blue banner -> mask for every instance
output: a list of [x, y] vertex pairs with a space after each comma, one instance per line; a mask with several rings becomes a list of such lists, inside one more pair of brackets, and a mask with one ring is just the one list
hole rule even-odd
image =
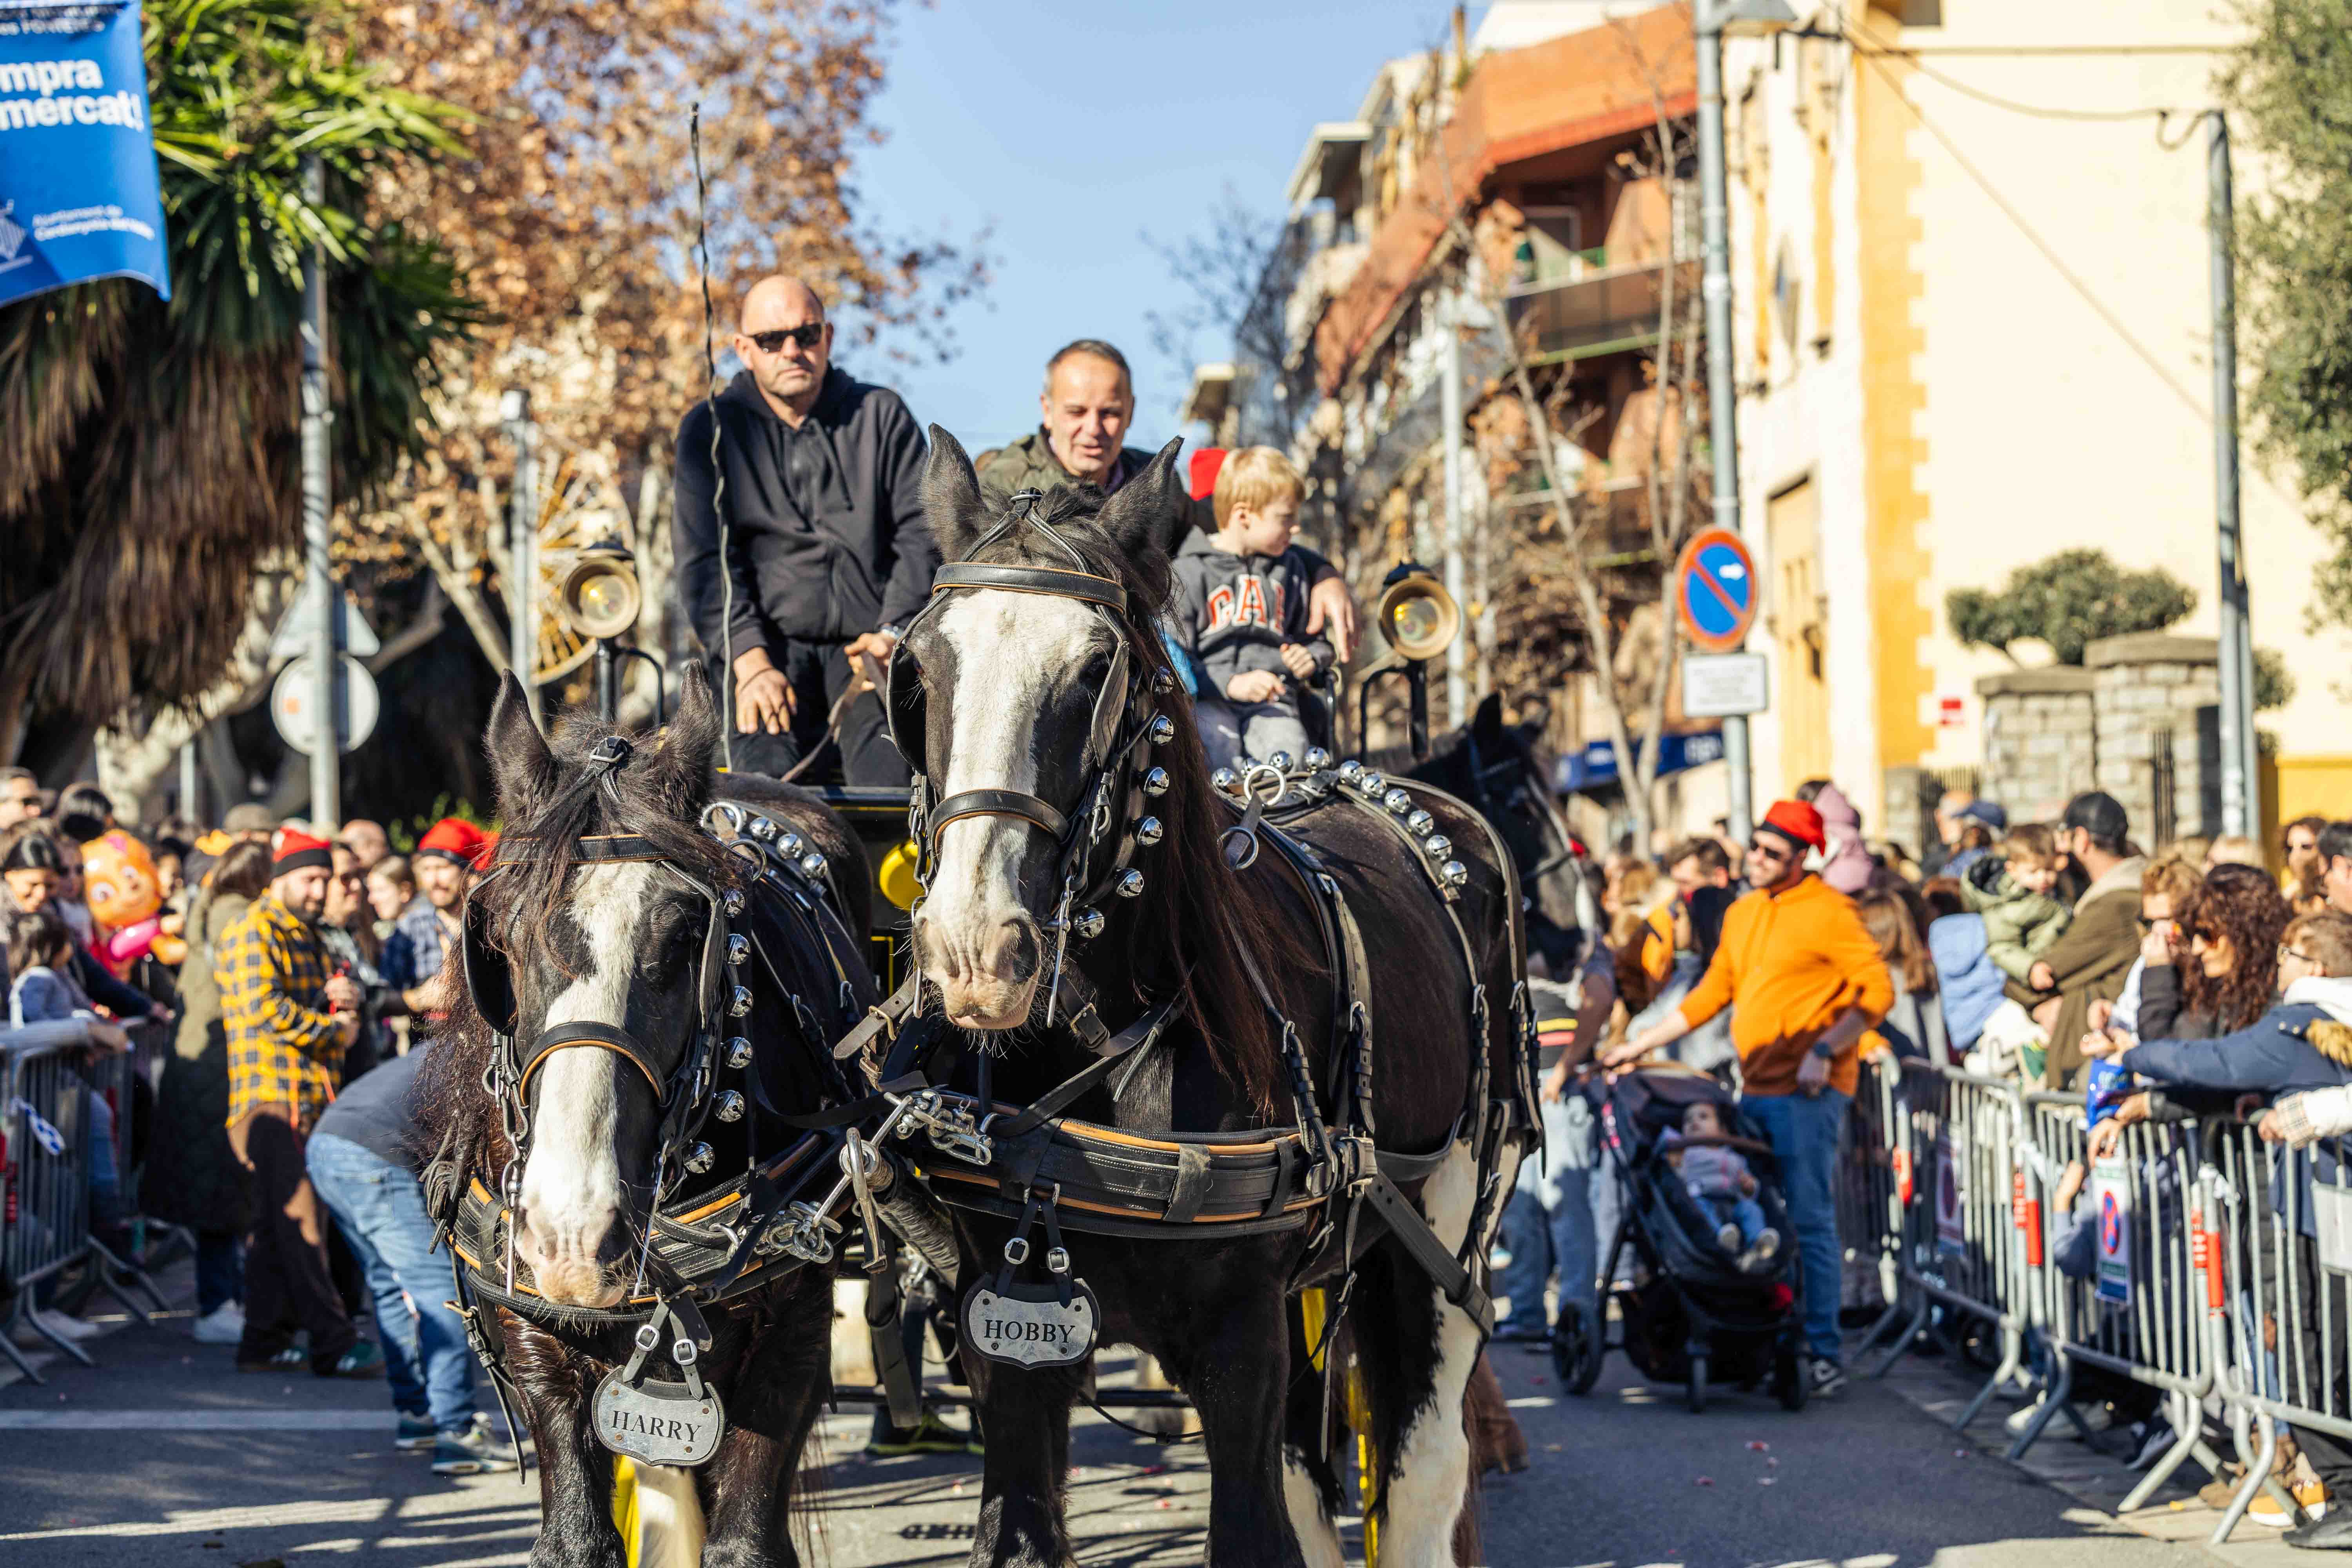
[[170, 293], [163, 221], [150, 119], [140, 10], [137, 2], [60, 4], [0, 0], [0, 305], [67, 284], [113, 276], [145, 280], [165, 300]]
[[[1562, 795], [1616, 784], [1619, 779], [1618, 760], [1612, 743], [1605, 739], [1590, 742], [1580, 751], [1560, 755], [1556, 760], [1556, 787]], [[1658, 778], [1723, 759], [1724, 752], [1720, 729], [1693, 733], [1669, 733], [1664, 742]], [[1634, 742], [1637, 755], [1643, 742], [1638, 739]]]

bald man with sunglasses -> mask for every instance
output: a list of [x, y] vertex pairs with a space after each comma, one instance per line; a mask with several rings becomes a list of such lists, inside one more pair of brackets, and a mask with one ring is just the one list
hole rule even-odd
[[[854, 380], [830, 363], [834, 330], [816, 294], [798, 279], [772, 275], [746, 294], [732, 346], [743, 367], [721, 394], [688, 410], [677, 433], [673, 531], [679, 594], [732, 714], [731, 769], [781, 776], [824, 742], [831, 711], [856, 678], [856, 659], [870, 658], [878, 676], [904, 624], [925, 604], [940, 558], [924, 520], [920, 486], [928, 454], [923, 432], [895, 392]], [[840, 728], [841, 773], [851, 785], [905, 785], [909, 771], [889, 741], [878, 696], [869, 690], [848, 703]]]

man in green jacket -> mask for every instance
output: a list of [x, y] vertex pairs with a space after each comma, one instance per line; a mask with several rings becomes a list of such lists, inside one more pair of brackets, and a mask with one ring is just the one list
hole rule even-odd
[[[1152, 451], [1121, 444], [1131, 427], [1135, 401], [1130, 367], [1120, 351], [1103, 340], [1081, 338], [1063, 346], [1047, 363], [1039, 402], [1041, 423], [1038, 429], [982, 458], [977, 467], [978, 478], [990, 490], [1008, 495], [1026, 489], [1049, 491], [1058, 485], [1087, 481], [1112, 492], [1150, 461]], [[1342, 667], [1352, 658], [1357, 638], [1356, 611], [1342, 574], [1321, 556], [1307, 550], [1312, 574], [1308, 632], [1328, 637]], [[1169, 547], [1172, 552], [1195, 521], [1188, 515]]]
[[2092, 881], [2075, 904], [2073, 922], [2031, 969], [2027, 983], [2044, 998], [2033, 1010], [2036, 1022], [2043, 1025], [2050, 1042], [2044, 1076], [2050, 1088], [2065, 1089], [2084, 1064], [2079, 1045], [2087, 1029], [2090, 1003], [2117, 998], [2139, 948], [2140, 878], [2147, 863], [2130, 849], [2126, 812], [2113, 796], [2094, 790], [2075, 796], [2067, 805], [2060, 828], [2062, 844]]

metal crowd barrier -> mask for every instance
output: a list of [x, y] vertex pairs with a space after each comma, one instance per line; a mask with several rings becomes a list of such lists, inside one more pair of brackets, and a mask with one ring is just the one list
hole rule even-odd
[[[144, 1323], [148, 1312], [124, 1291], [124, 1283], [142, 1290], [159, 1310], [164, 1306], [151, 1279], [119, 1258], [91, 1235], [91, 1160], [98, 1126], [92, 1109], [101, 1096], [119, 1099], [123, 1114], [116, 1116], [118, 1152], [127, 1156], [129, 1095], [124, 1087], [129, 1056], [89, 1058], [87, 1026], [76, 1020], [0, 1030], [0, 1288], [7, 1296], [5, 1321], [0, 1321], [0, 1351], [33, 1383], [43, 1381], [14, 1341], [24, 1327], [88, 1366], [96, 1364], [83, 1346], [52, 1331], [33, 1310], [38, 1287], [79, 1262], [90, 1267], [95, 1285], [105, 1289]], [[116, 1169], [128, 1181], [127, 1165], [119, 1158]]]
[[1894, 1245], [1899, 1289], [1894, 1303], [1863, 1343], [1865, 1350], [1893, 1326], [1897, 1331], [1873, 1376], [1885, 1376], [1940, 1307], [1948, 1314], [1977, 1318], [1999, 1335], [2000, 1364], [1954, 1423], [1963, 1428], [2022, 1366], [2033, 1269], [2016, 1215], [2016, 1184], [2025, 1136], [2022, 1101], [2015, 1085], [1908, 1058], [1895, 1069], [1885, 1123], [1893, 1170], [1906, 1193]]
[[[2262, 1141], [2253, 1125], [2231, 1115], [2126, 1126], [2108, 1161], [2090, 1162], [2084, 1097], [2042, 1092], [1916, 1060], [1866, 1065], [1841, 1154], [1837, 1198], [1841, 1237], [1850, 1262], [1880, 1264], [1889, 1305], [1858, 1348], [1887, 1347], [1873, 1375], [1884, 1375], [1937, 1313], [1977, 1319], [2000, 1333], [2000, 1364], [1954, 1423], [1966, 1427], [2001, 1384], [2032, 1364], [2040, 1370], [2041, 1405], [2008, 1453], [2018, 1459], [2061, 1417], [2089, 1436], [2076, 1402], [2086, 1368], [2158, 1389], [2176, 1439], [2117, 1507], [2137, 1510], [2189, 1459], [2218, 1477], [2222, 1461], [2200, 1435], [2209, 1411], [2221, 1415], [2246, 1474], [2211, 1537], [2226, 1541], [2258, 1491], [2267, 1489], [2293, 1515], [2294, 1504], [2271, 1473], [2284, 1432], [2295, 1430], [2306, 1447], [2335, 1444], [2352, 1460], [2352, 1170], [2337, 1164], [2330, 1143], [2296, 1152]], [[2068, 1166], [2087, 1166], [2070, 1214], [2054, 1205]]]

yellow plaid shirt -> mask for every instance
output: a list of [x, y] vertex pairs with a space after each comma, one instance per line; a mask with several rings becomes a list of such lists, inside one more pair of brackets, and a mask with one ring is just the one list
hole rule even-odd
[[325, 994], [329, 963], [324, 945], [310, 924], [289, 910], [272, 891], [254, 900], [247, 913], [224, 931], [215, 945], [216, 978], [222, 1000], [230, 1084], [228, 1121], [232, 1125], [258, 1106], [282, 1106], [291, 1110], [296, 1124], [307, 1131], [333, 1099], [343, 1051]]

